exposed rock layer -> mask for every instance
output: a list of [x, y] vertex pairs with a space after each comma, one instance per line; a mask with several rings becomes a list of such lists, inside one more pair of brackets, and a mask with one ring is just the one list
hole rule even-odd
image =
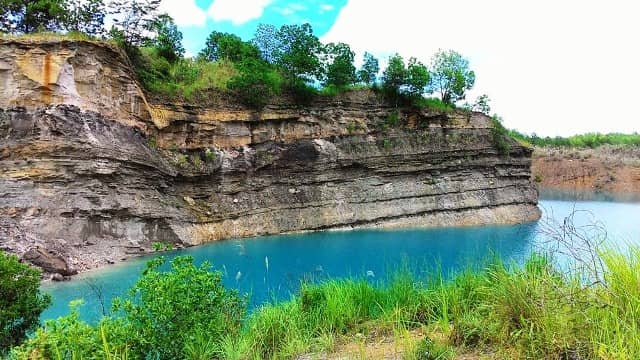
[[599, 191], [609, 193], [640, 193], [640, 147], [603, 145], [595, 149], [546, 148], [536, 148], [533, 157], [532, 171], [533, 178], [542, 188], [564, 190], [578, 190]]
[[[83, 270], [149, 251], [153, 242], [193, 245], [220, 239], [310, 230], [388, 226], [449, 226], [523, 222], [538, 219], [537, 193], [530, 180], [531, 150], [512, 143], [509, 155], [501, 155], [494, 148], [489, 119], [478, 113], [443, 114], [407, 108], [395, 111], [370, 92], [353, 92], [331, 99], [320, 99], [302, 108], [280, 100], [257, 113], [226, 102], [210, 108], [160, 103], [148, 105], [134, 83], [125, 58], [116, 50], [90, 43], [28, 44], [0, 43], [0, 54], [12, 51], [17, 54], [1, 65], [0, 82], [18, 84], [18, 94], [5, 90], [0, 97], [0, 170], [0, 247], [23, 254], [37, 247], [63, 256], [71, 268]], [[37, 65], [30, 74], [18, 65], [21, 52], [59, 59], [58, 70], [48, 77], [60, 79], [64, 74], [88, 74], [97, 66], [119, 75], [109, 91], [130, 91], [129, 104], [109, 102], [107, 97], [95, 102], [106, 91], [102, 84], [78, 75], [65, 80], [66, 88], [51, 80], [38, 83]], [[75, 90], [80, 82], [94, 82], [70, 102], [67, 95], [75, 80]], [[38, 92], [52, 90], [55, 96], [40, 98]], [[28, 104], [21, 100], [21, 92], [34, 101]], [[73, 47], [79, 48], [74, 56], [67, 56]]]

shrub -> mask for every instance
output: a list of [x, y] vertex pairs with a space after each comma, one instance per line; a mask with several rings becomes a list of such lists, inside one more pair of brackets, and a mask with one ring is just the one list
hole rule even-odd
[[308, 85], [303, 81], [298, 79], [290, 80], [287, 86], [287, 89], [292, 96], [295, 102], [300, 105], [309, 105], [313, 100], [317, 94], [317, 90], [314, 88]]
[[261, 60], [250, 58], [243, 61], [237, 65], [240, 72], [229, 81], [228, 86], [229, 90], [234, 92], [241, 102], [250, 107], [258, 110], [262, 109], [268, 102], [272, 96], [279, 94], [282, 82], [282, 78], [278, 72], [274, 70], [272, 66]]
[[427, 98], [422, 97], [418, 98], [414, 98], [413, 105], [421, 108], [426, 108], [433, 111], [437, 111], [446, 113], [451, 111], [456, 108], [452, 105], [448, 104], [437, 98]]
[[507, 129], [502, 125], [502, 121], [498, 116], [494, 115], [492, 118], [492, 126], [491, 130], [492, 140], [493, 144], [500, 154], [505, 155], [509, 154], [511, 149], [510, 138]]
[[17, 257], [0, 251], [0, 354], [6, 352], [11, 346], [15, 346], [25, 339], [26, 335], [37, 327], [39, 323], [39, 317], [43, 310], [52, 302], [49, 295], [41, 293], [39, 289], [40, 283], [40, 271], [20, 262]]
[[114, 311], [122, 311], [124, 327], [129, 335], [132, 346], [132, 352], [139, 354], [143, 357], [152, 354], [161, 359], [170, 359], [183, 358], [184, 351], [193, 351], [193, 346], [187, 349], [187, 345], [201, 334], [205, 334], [215, 343], [221, 342], [224, 336], [237, 334], [240, 328], [240, 323], [245, 313], [246, 301], [233, 290], [226, 290], [221, 281], [222, 273], [209, 271], [210, 264], [205, 262], [199, 267], [194, 266], [192, 257], [182, 256], [172, 260], [170, 271], [160, 271], [165, 259], [159, 258], [149, 261], [143, 275], [129, 292], [129, 298], [114, 300]]
[[78, 307], [82, 305], [81, 299], [70, 302], [70, 314], [54, 320], [48, 320], [44, 327], [38, 329], [33, 337], [28, 340], [21, 346], [13, 349], [11, 354], [13, 359], [76, 359], [80, 358], [93, 359], [119, 359], [118, 355], [126, 354], [129, 350], [126, 341], [128, 334], [123, 334], [118, 322], [105, 318], [100, 325], [94, 327], [80, 320]]

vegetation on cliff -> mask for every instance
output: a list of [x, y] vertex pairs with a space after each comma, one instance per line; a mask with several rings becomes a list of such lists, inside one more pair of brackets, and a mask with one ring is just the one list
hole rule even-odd
[[[440, 51], [435, 54], [430, 68], [414, 58], [409, 59], [406, 66], [403, 58], [397, 54], [390, 57], [388, 65], [379, 79], [379, 62], [371, 53], [365, 53], [363, 64], [359, 70], [354, 64], [355, 56], [349, 45], [344, 43], [322, 44], [309, 24], [275, 26], [264, 24], [258, 26], [253, 38], [246, 41], [233, 34], [214, 31], [208, 36], [205, 47], [195, 58], [185, 58], [182, 43], [182, 35], [170, 16], [159, 12], [159, 0], [112, 1], [38, 0], [27, 4], [19, 1], [0, 2], [0, 32], [15, 34], [31, 34], [45, 31], [63, 33], [75, 36], [80, 33], [93, 38], [113, 41], [122, 47], [128, 54], [144, 87], [151, 93], [186, 100], [210, 97], [211, 90], [231, 93], [248, 106], [260, 109], [274, 96], [287, 93], [300, 103], [305, 104], [318, 94], [331, 95], [355, 87], [370, 87], [380, 90], [397, 107], [400, 103], [421, 106], [434, 106], [436, 110], [445, 110], [465, 99], [465, 93], [474, 85], [475, 75], [469, 68], [468, 61], [454, 51]], [[107, 32], [104, 26], [104, 19], [108, 14], [114, 24]], [[424, 102], [424, 95], [437, 93], [440, 97]]]

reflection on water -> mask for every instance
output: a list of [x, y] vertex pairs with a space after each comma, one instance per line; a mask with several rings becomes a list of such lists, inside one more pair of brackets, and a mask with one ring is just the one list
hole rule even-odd
[[[250, 308], [273, 299], [287, 298], [297, 290], [301, 281], [345, 276], [364, 277], [373, 281], [381, 280], [400, 267], [408, 267], [425, 278], [430, 270], [437, 268], [448, 274], [474, 264], [479, 264], [496, 255], [507, 261], [520, 262], [543, 242], [538, 234], [540, 223], [521, 225], [431, 229], [332, 231], [239, 240], [230, 240], [163, 254], [169, 258], [186, 254], [193, 256], [198, 264], [206, 260], [212, 263], [214, 268], [222, 272], [225, 285], [250, 295]], [[68, 301], [83, 297], [86, 303], [81, 309], [81, 316], [88, 320], [95, 320], [102, 314], [102, 303], [107, 310], [112, 297], [124, 294], [136, 280], [144, 267], [149, 257], [126, 262], [106, 269], [83, 274], [70, 282], [45, 284], [42, 288], [53, 295], [54, 303], [43, 315], [44, 320], [68, 313]], [[560, 223], [575, 209], [589, 210], [588, 216], [575, 218], [577, 223], [589, 223], [591, 214], [608, 229], [609, 238], [624, 244], [640, 240], [640, 223], [636, 220], [640, 212], [640, 203], [625, 203], [593, 201], [544, 200], [540, 202], [546, 217], [550, 216]]]

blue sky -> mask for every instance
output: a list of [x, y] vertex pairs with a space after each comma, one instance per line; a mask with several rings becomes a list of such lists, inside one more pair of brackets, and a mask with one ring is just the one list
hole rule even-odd
[[379, 57], [383, 69], [390, 54], [397, 52], [406, 58], [414, 56], [427, 65], [437, 49], [453, 49], [467, 57], [476, 75], [476, 85], [466, 98], [471, 102], [481, 94], [489, 95], [492, 111], [502, 116], [507, 127], [544, 136], [566, 135], [588, 132], [640, 132], [640, 115], [636, 108], [640, 103], [640, 43], [637, 38], [640, 33], [640, 23], [637, 19], [639, 6], [635, 0], [539, 0], [526, 2], [509, 0], [309, 0], [162, 0], [161, 8], [174, 18], [184, 36], [184, 45], [190, 55], [195, 55], [203, 46], [209, 33], [214, 30], [234, 33], [247, 40], [251, 38], [259, 22], [273, 25], [310, 23], [322, 42], [346, 42], [356, 53], [357, 63], [365, 50]]
[[[316, 35], [320, 37], [330, 30], [340, 11], [346, 4], [348, 0], [318, 0], [302, 1], [280, 0], [247, 0], [206, 0], [164, 1], [163, 8], [171, 14], [179, 13], [176, 20], [183, 35], [185, 48], [189, 54], [197, 54], [203, 47], [208, 34], [214, 31], [234, 33], [246, 40], [252, 39], [258, 24], [263, 23], [274, 25], [278, 27], [284, 24], [295, 24], [310, 23]], [[189, 13], [183, 15], [184, 11]]]

